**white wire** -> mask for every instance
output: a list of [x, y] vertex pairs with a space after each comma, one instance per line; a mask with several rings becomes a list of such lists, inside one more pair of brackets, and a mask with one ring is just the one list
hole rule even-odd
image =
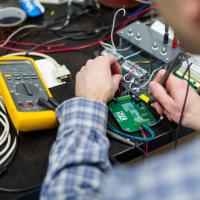
[[5, 132], [4, 137], [1, 141], [1, 145], [0, 146], [5, 145], [3, 144], [7, 141], [6, 145], [5, 146], [0, 152], [0, 156], [2, 156], [8, 149], [10, 145], [11, 139], [11, 137], [9, 133], [9, 128], [7, 123], [5, 123], [1, 118], [0, 121], [4, 127], [4, 134]]
[[[9, 123], [6, 116], [2, 113], [0, 113], [0, 114], [2, 118], [0, 118], [0, 121], [4, 128], [3, 132], [0, 138], [0, 146], [3, 144], [8, 137], [9, 133], [9, 125], [8, 127]], [[3, 121], [2, 119], [3, 117]]]
[[[28, 55], [31, 55], [40, 57], [48, 59], [57, 67], [61, 67], [60, 66], [56, 60], [49, 56], [45, 54], [36, 52], [29, 52]], [[11, 56], [22, 56], [27, 54], [27, 52], [16, 52], [18, 53], [13, 53], [5, 55], [2, 57]]]
[[143, 52], [141, 51], [137, 51], [139, 52], [136, 52], [132, 54], [125, 57], [124, 58], [124, 59], [128, 59], [135, 56], [140, 54], [141, 53]]
[[160, 66], [160, 67], [154, 70], [151, 74], [149, 78], [146, 82], [147, 83], [145, 83], [141, 86], [136, 88], [132, 88], [132, 84], [135, 83], [133, 81], [129, 84], [129, 88], [135, 90], [141, 89], [142, 88], [146, 86], [151, 80], [154, 74], [162, 68], [164, 66]]
[[122, 49], [117, 49], [115, 50], [111, 44], [103, 42], [100, 42], [100, 44], [104, 49], [108, 48], [113, 51], [115, 51], [119, 52], [117, 51], [121, 52], [126, 51], [130, 49], [131, 49], [132, 45], [129, 46]]
[[[2, 146], [4, 145], [3, 149], [1, 149], [0, 154], [2, 157], [0, 161], [0, 165], [1, 165], [11, 156], [15, 149], [17, 144], [17, 140], [15, 136], [15, 138], [11, 146], [11, 142], [10, 125], [6, 115], [1, 112], [0, 113], [0, 122], [4, 128], [2, 133], [0, 137], [0, 146]], [[5, 106], [4, 105], [1, 99], [0, 100], [0, 107], [6, 112]]]
[[123, 8], [121, 8], [117, 10], [114, 15], [113, 20], [111, 32], [111, 44], [106, 43], [104, 42], [100, 42], [100, 43], [104, 48], [104, 46], [109, 48], [111, 49], [116, 53], [118, 51], [120, 52], [129, 50], [132, 46], [132, 45], [129, 46], [125, 48], [121, 49], [116, 48], [114, 41], [114, 37], [113, 39], [114, 33], [115, 25], [117, 14], [122, 11], [125, 13], [123, 13], [124, 17], [126, 14], [126, 10]]
[[15, 149], [17, 144], [17, 140], [15, 136], [15, 138], [13, 144], [7, 153], [0, 161], [0, 165], [2, 165], [9, 157], [13, 152]]
[[129, 46], [122, 49], [117, 49], [117, 51], [121, 52], [126, 51], [130, 49], [131, 49], [132, 45]]
[[100, 45], [104, 48], [108, 48], [112, 50], [114, 50], [113, 46], [111, 44], [103, 42], [100, 42]]
[[7, 44], [16, 34], [25, 29], [32, 28], [38, 28], [43, 26], [33, 25], [26, 25], [24, 26], [23, 26], [18, 29], [8, 36], [4, 43], [0, 44], [0, 47], [4, 47], [6, 44], [7, 46]]
[[136, 0], [137, 2], [145, 4], [151, 4], [153, 3], [149, 0]]
[[[70, 15], [68, 12], [65, 23], [61, 26], [59, 27], [54, 27], [51, 29], [55, 30], [59, 30], [69, 25], [71, 16]], [[68, 7], [71, 6], [72, 2], [72, 0], [68, 0]]]
[[129, 73], [125, 74], [123, 77], [123, 81], [127, 83], [129, 83], [134, 82], [133, 78], [130, 80], [126, 80], [126, 79], [129, 74]]
[[11, 139], [11, 137], [9, 133], [8, 138], [6, 145], [2, 151], [0, 151], [0, 156], [2, 156], [8, 149], [10, 145]]
[[130, 80], [126, 80], [127, 76], [131, 74], [130, 73], [134, 72], [132, 71], [135, 70], [136, 66], [136, 64], [134, 64], [132, 68], [123, 76], [123, 81], [127, 83], [134, 82], [134, 78], [133, 78]]
[[[3, 133], [2, 132], [0, 143], [1, 143], [0, 146], [2, 146], [6, 141], [6, 144], [2, 150], [0, 152], [0, 156], [1, 156], [6, 153], [7, 151], [7, 154], [3, 156], [3, 157], [0, 161], [0, 165], [7, 160], [7, 158], [11, 155], [13, 151], [11, 151], [9, 150], [8, 153], [7, 150], [9, 149], [10, 145], [11, 141], [11, 138], [9, 130], [10, 130], [9, 125], [9, 123], [7, 117], [2, 113], [0, 113], [0, 114], [2, 118], [0, 118], [0, 122], [4, 128]], [[2, 119], [3, 117], [3, 121]]]
[[0, 106], [3, 110], [5, 113], [6, 111], [4, 104], [3, 105], [2, 100], [3, 102], [2, 97], [0, 97]]
[[111, 32], [111, 43], [114, 50], [117, 51], [116, 47], [114, 43], [114, 38], [113, 38], [115, 26], [116, 18], [118, 13], [122, 11], [123, 11], [123, 15], [125, 16], [126, 14], [126, 10], [123, 8], [121, 8], [117, 10], [114, 15], [113, 20]]
[[[3, 118], [0, 118], [0, 122], [1, 122], [4, 128], [4, 129], [0, 137], [0, 146], [4, 143], [7, 138], [9, 133], [8, 134], [9, 129], [8, 131], [9, 127], [7, 126], [9, 125], [8, 121], [6, 117], [3, 113], [0, 113], [0, 116]], [[0, 101], [0, 105], [3, 110], [5, 111], [5, 108], [2, 102], [3, 101]]]

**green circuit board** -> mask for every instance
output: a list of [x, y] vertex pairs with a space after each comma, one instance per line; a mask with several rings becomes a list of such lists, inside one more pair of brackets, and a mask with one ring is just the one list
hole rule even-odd
[[119, 96], [116, 100], [112, 100], [108, 105], [109, 110], [121, 128], [123, 130], [127, 132], [134, 132], [139, 131], [139, 125], [146, 125], [150, 126], [156, 123], [156, 119], [150, 110], [148, 105], [141, 101], [139, 102], [134, 101], [134, 99], [129, 95], [120, 97]]

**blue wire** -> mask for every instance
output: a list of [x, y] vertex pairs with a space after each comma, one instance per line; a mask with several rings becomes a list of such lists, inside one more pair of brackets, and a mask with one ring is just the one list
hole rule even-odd
[[154, 131], [149, 127], [145, 125], [141, 126], [148, 131], [151, 136], [152, 137], [148, 137], [144, 138], [131, 135], [120, 131], [115, 128], [110, 124], [108, 123], [107, 125], [109, 130], [110, 130], [122, 136], [136, 140], [144, 142], [148, 142], [154, 139], [155, 135]]
[[131, 14], [130, 13], [130, 17], [132, 17], [136, 15], [141, 11], [146, 8], [149, 7], [149, 4], [144, 4], [142, 5], [135, 11]]

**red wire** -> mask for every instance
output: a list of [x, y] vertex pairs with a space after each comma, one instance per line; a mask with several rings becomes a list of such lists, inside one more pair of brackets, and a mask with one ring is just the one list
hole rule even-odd
[[[102, 42], [104, 42], [110, 39], [111, 37], [111, 35], [108, 36], [98, 41], [90, 43], [85, 45], [74, 47], [64, 48], [60, 49], [44, 50], [43, 49], [35, 51], [35, 52], [48, 53], [56, 53], [70, 51], [75, 51], [83, 49], [88, 48], [99, 45]], [[125, 21], [114, 33], [114, 34], [123, 28], [128, 24], [134, 19], [141, 15], [142, 14], [151, 10], [157, 8], [157, 6], [151, 6], [141, 11], [134, 16]], [[10, 50], [15, 51], [20, 51], [18, 52], [24, 51], [22, 52], [27, 51], [27, 50], [15, 48], [7, 47], [9, 46], [3, 46], [5, 47], [0, 47], [2, 49]]]
[[[12, 40], [9, 40], [8, 43], [20, 45], [25, 46], [37, 46], [41, 44], [36, 43], [24, 42], [20, 42]], [[44, 47], [48, 48], [61, 47], [65, 45], [64, 43], [59, 43], [61, 44], [47, 45], [41, 45]], [[7, 40], [0, 40], [0, 46], [1, 44], [2, 43], [3, 43]]]
[[[147, 157], [148, 157], [148, 153], [149, 151], [148, 148], [149, 150], [148, 146], [148, 142], [145, 142], [145, 149]], [[145, 135], [144, 131], [140, 125], [139, 128], [144, 138], [146, 139], [146, 133]]]

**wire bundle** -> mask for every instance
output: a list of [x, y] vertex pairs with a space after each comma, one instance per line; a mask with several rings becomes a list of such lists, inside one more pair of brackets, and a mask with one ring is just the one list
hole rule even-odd
[[0, 123], [2, 127], [2, 131], [0, 137], [0, 174], [0, 176], [2, 172], [3, 174], [2, 167], [5, 168], [6, 168], [8, 164], [12, 161], [12, 157], [14, 156], [16, 150], [17, 144], [17, 135], [13, 136], [15, 137], [13, 139], [10, 131], [11, 129], [9, 119], [8, 119], [5, 107], [3, 104], [1, 100], [0, 101], [0, 111], [1, 109], [0, 116]]
[[117, 129], [110, 124], [108, 122], [107, 127], [107, 128], [115, 133], [116, 133], [124, 137], [138, 141], [144, 142], [148, 142], [154, 139], [155, 135], [154, 131], [148, 126], [146, 125], [141, 125], [140, 127], [145, 129], [150, 135], [150, 137], [141, 137], [133, 135], [131, 135], [127, 133], [121, 131]]
[[163, 65], [161, 65], [161, 66], [153, 71], [149, 77], [149, 79], [142, 85], [138, 87], [132, 87], [134, 83], [134, 80], [130, 81], [129, 88], [133, 90], [137, 90], [137, 91], [142, 88], [143, 88], [149, 84], [149, 83], [152, 79], [155, 73], [158, 72], [162, 67], [163, 69]]
[[[99, 45], [100, 43], [108, 40], [111, 39], [111, 35], [108, 36], [98, 41], [90, 43], [85, 45], [73, 47], [70, 47], [56, 48], [56, 46], [51, 46], [51, 48], [49, 50], [48, 48], [36, 50], [40, 47], [44, 47], [44, 45], [46, 45], [51, 44], [65, 39], [67, 39], [71, 38], [67, 35], [66, 34], [66, 38], [65, 37], [61, 37], [51, 40], [48, 41], [35, 46], [34, 51], [40, 52], [43, 53], [54, 53], [70, 51], [75, 51], [83, 49], [88, 48]], [[7, 46], [6, 46], [9, 41], [17, 34], [23, 30], [25, 29], [32, 28], [37, 29], [41, 31], [44, 27], [42, 26], [32, 25], [29, 25], [22, 27], [10, 35], [3, 44], [0, 44], [0, 49], [22, 52], [27, 51], [26, 49], [15, 48]], [[112, 33], [115, 34], [120, 30], [135, 19], [136, 19], [141, 15], [151, 10], [156, 8], [156, 6], [150, 6], [150, 7], [143, 9], [140, 11], [135, 13], [134, 16], [133, 16], [128, 19], [116, 30]], [[83, 32], [79, 32], [79, 34], [85, 35], [85, 32], [81, 31]], [[97, 31], [101, 30], [102, 29], [98, 28], [94, 30]], [[46, 30], [49, 27], [45, 27]], [[32, 49], [29, 51], [33, 51]], [[77, 34], [77, 31], [76, 33], [73, 34]], [[73, 37], [73, 36], [72, 34], [71, 37]], [[76, 35], [74, 36], [75, 37], [76, 37]]]

